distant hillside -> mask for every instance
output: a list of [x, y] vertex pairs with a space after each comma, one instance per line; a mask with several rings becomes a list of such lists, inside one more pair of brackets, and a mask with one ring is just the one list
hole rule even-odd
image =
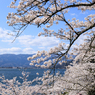
[[[3, 54], [1, 55], [0, 56], [0, 67], [33, 67], [33, 68], [36, 66], [31, 66], [28, 64], [32, 61], [28, 61], [27, 59], [29, 56], [33, 56], [33, 54], [29, 55], [31, 54], [17, 54], [19, 55], [11, 54]], [[70, 65], [68, 64], [72, 62], [72, 60], [68, 60], [67, 63], [65, 63], [61, 65], [57, 64], [59, 65], [56, 65], [56, 68], [65, 68], [65, 66]], [[43, 64], [43, 62], [39, 63], [42, 64]], [[51, 58], [52, 60], [52, 57]]]
[[13, 54], [3, 54], [1, 55], [0, 56], [0, 67], [29, 67], [30, 60], [29, 62], [27, 59], [28, 57], [34, 55], [32, 54], [33, 55], [25, 54], [21, 54], [17, 55]]

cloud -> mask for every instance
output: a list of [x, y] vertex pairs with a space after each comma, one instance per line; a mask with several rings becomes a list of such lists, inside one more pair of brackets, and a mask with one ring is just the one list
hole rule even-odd
[[58, 45], [59, 41], [57, 38], [53, 37], [35, 37], [35, 40], [34, 38], [32, 42], [29, 43], [32, 45], [37, 46], [35, 45], [42, 46], [53, 46]]
[[14, 47], [10, 48], [0, 48], [0, 54], [15, 54], [23, 52], [22, 51], [22, 49], [18, 47]]
[[79, 45], [85, 42], [84, 39], [87, 39], [87, 35], [82, 35], [75, 41], [76, 42], [74, 43]]
[[18, 47], [13, 47], [11, 48], [0, 48], [0, 54], [32, 54], [37, 52], [35, 51], [31, 48], [26, 48], [22, 49]]
[[[40, 36], [42, 37], [28, 35], [21, 35], [23, 36], [19, 36], [16, 40], [17, 42], [17, 39], [19, 43], [23, 45], [30, 46], [42, 46], [40, 47], [47, 46], [53, 46], [58, 44], [59, 42], [59, 40], [57, 38], [53, 37], [44, 37]], [[12, 42], [14, 40], [15, 36], [8, 35], [8, 33], [12, 33], [10, 34], [14, 33], [9, 30], [4, 29], [0, 28], [0, 37], [2, 42]]]
[[13, 36], [8, 34], [9, 33], [13, 33], [9, 30], [3, 29], [0, 27], [0, 38], [2, 42], [12, 42], [14, 37]]
[[14, 33], [12, 31], [0, 28], [0, 54], [6, 54], [4, 53], [11, 54], [30, 54], [34, 53], [38, 50], [44, 50], [42, 49], [47, 50], [48, 50], [48, 47], [52, 47], [57, 46], [60, 41], [60, 40], [54, 37], [45, 37], [41, 36], [41, 37], [29, 35], [22, 35], [17, 38], [14, 43], [10, 43], [14, 40], [15, 36], [8, 35], [8, 33], [12, 33], [10, 34]]
[[45, 47], [37, 47], [40, 49], [45, 50]]
[[30, 46], [30, 43], [32, 40], [33, 39], [31, 35], [22, 35], [24, 36], [19, 36], [17, 39], [20, 44], [25, 46], [28, 47]]
[[85, 42], [84, 39], [87, 39], [87, 35], [81, 35], [75, 42], [72, 46], [71, 48], [73, 49], [74, 48], [78, 48], [80, 44], [83, 44]]
[[23, 48], [23, 53], [26, 54], [33, 54], [37, 52], [35, 51], [31, 48], [25, 48], [24, 50]]
[[54, 46], [58, 45], [59, 41], [57, 38], [53, 37], [37, 37], [36, 35], [36, 37], [29, 35], [23, 35], [25, 36], [20, 36], [18, 39], [18, 41], [22, 44], [26, 46], [38, 46], [43, 47], [50, 46]]

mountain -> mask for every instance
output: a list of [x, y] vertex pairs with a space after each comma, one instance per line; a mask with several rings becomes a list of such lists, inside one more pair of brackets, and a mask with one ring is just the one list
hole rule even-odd
[[[27, 58], [34, 55], [35, 54], [17, 54], [19, 55], [11, 54], [4, 54], [0, 55], [0, 67], [25, 67], [36, 68], [35, 66], [31, 66], [28, 64], [32, 61], [28, 61]], [[57, 68], [66, 68], [64, 67], [68, 65], [74, 60], [67, 60], [67, 62], [61, 65], [57, 64], [56, 67]], [[52, 59], [52, 57], [55, 57], [53, 55], [48, 59]], [[43, 64], [43, 62], [42, 62], [39, 64]], [[38, 56], [38, 58], [39, 58], [39, 57]], [[36, 57], [36, 59], [37, 59], [37, 58]]]
[[0, 55], [0, 67], [29, 67], [30, 65], [29, 66], [30, 61], [27, 60], [28, 57], [33, 55], [34, 54], [29, 55], [31, 54], [21, 54], [17, 55], [13, 54], [4, 54]]

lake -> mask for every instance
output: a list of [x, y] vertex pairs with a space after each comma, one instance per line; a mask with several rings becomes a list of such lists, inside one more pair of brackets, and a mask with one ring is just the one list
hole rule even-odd
[[[17, 77], [17, 80], [22, 83], [22, 79], [18, 78], [21, 76], [22, 76], [22, 71], [25, 71], [30, 73], [28, 79], [27, 77], [28, 81], [30, 81], [34, 79], [34, 78], [43, 76], [43, 72], [49, 69], [19, 69], [5, 68], [0, 68], [0, 76], [4, 75], [6, 79], [12, 79], [13, 77]], [[56, 69], [56, 71], [54, 72], [60, 71], [61, 74], [64, 74], [65, 69]], [[39, 75], [36, 74], [38, 71]], [[32, 84], [35, 85], [35, 84], [36, 83]]]

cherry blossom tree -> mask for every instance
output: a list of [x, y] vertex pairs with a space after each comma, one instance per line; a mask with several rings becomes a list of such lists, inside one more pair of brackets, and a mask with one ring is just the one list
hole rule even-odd
[[[16, 37], [18, 37], [25, 29], [28, 25], [37, 25], [37, 27], [41, 27], [41, 25], [45, 25], [46, 27], [47, 28], [43, 28], [44, 32], [45, 33], [39, 33], [38, 36], [44, 35], [45, 37], [49, 36], [51, 37], [53, 36], [63, 41], [63, 40], [68, 41], [69, 45], [67, 47], [65, 42], [59, 43], [58, 47], [51, 48], [48, 52], [46, 51], [38, 51], [37, 54], [32, 57], [28, 58], [29, 60], [34, 59], [42, 55], [44, 56], [45, 55], [46, 57], [36, 60], [33, 60], [31, 65], [34, 63], [40, 63], [40, 61], [45, 61], [43, 66], [41, 67], [48, 67], [52, 66], [54, 68], [59, 61], [60, 64], [64, 63], [64, 59], [67, 59], [68, 57], [67, 55], [74, 43], [81, 35], [85, 34], [91, 36], [92, 40], [94, 39], [94, 30], [95, 24], [94, 22], [95, 18], [95, 14], [91, 14], [87, 15], [88, 16], [83, 19], [86, 21], [81, 21], [75, 18], [67, 19], [65, 15], [69, 13], [71, 8], [79, 9], [77, 10], [80, 11], [80, 10], [83, 12], [87, 10], [91, 10], [90, 11], [95, 9], [95, 2], [93, 1], [86, 0], [86, 1], [81, 0], [75, 1], [77, 0], [63, 0], [65, 1], [57, 0], [20, 0], [18, 5], [16, 4], [18, 0], [14, 0], [12, 3], [11, 1], [10, 8], [18, 9], [16, 13], [9, 13], [7, 17], [8, 21], [7, 20], [8, 25], [13, 27], [14, 28], [16, 33], [17, 33]], [[59, 32], [53, 30], [49, 30], [49, 28], [55, 24], [56, 22], [56, 24], [60, 23], [61, 22], [67, 27], [63, 28], [61, 28], [57, 31]], [[49, 59], [49, 58], [52, 54], [56, 55], [51, 59], [53, 59], [52, 61], [50, 60], [46, 62], [45, 60]], [[90, 44], [91, 47], [92, 43], [92, 41]], [[40, 66], [38, 65], [36, 64], [36, 66]]]
[[[28, 60], [32, 60], [31, 61], [30, 65], [34, 65], [38, 67], [46, 68], [50, 68], [54, 71], [52, 75], [50, 75], [51, 71], [50, 72], [46, 72], [42, 79], [43, 81], [42, 86], [42, 91], [43, 93], [47, 92], [46, 94], [48, 93], [54, 95], [55, 91], [58, 94], [60, 92], [64, 93], [68, 95], [73, 95], [72, 93], [73, 91], [74, 95], [80, 93], [78, 92], [82, 91], [85, 93], [82, 95], [87, 95], [87, 91], [93, 90], [92, 87], [95, 83], [95, 67], [94, 63], [92, 66], [91, 60], [94, 60], [94, 51], [95, 46], [94, 42], [95, 34], [94, 30], [95, 24], [95, 14], [91, 13], [95, 8], [95, 1], [93, 0], [44, 0], [15, 0], [10, 4], [10, 8], [15, 8], [13, 9], [18, 10], [14, 13], [9, 13], [7, 17], [8, 22], [7, 20], [8, 25], [13, 27], [16, 34], [15, 38], [19, 37], [22, 32], [30, 25], [37, 25], [35, 26], [40, 27], [44, 26], [43, 30], [45, 31], [38, 34], [38, 36], [52, 37], [52, 36], [57, 38], [61, 40], [61, 44], [60, 42], [57, 47], [52, 48], [48, 51], [42, 50], [44, 51], [39, 51], [34, 55], [33, 56], [28, 58]], [[76, 54], [77, 55], [73, 62], [72, 66], [68, 66], [64, 76], [58, 75], [60, 74], [55, 75], [55, 68], [57, 64], [61, 65], [66, 62], [66, 59], [72, 59], [72, 56], [67, 56], [69, 55], [67, 54], [72, 55]], [[78, 11], [84, 12], [88, 11], [89, 12], [87, 16], [83, 19], [69, 18], [66, 17], [70, 12], [72, 8], [77, 10]], [[73, 47], [75, 43], [81, 35], [86, 35], [87, 37], [83, 43], [76, 47]], [[59, 27], [61, 28], [57, 30], [50, 30], [50, 28], [54, 25], [58, 26], [60, 22], [61, 23], [63, 24], [63, 28]], [[43, 66], [38, 63], [42, 62], [43, 60]], [[90, 70], [89, 65], [93, 71], [94, 72], [90, 71]], [[88, 78], [91, 76], [91, 79]], [[54, 88], [58, 87], [58, 89]]]
[[5, 79], [5, 77], [3, 76], [0, 77], [1, 80], [0, 85], [0, 95], [37, 95], [37, 93], [40, 93], [40, 89], [41, 87], [39, 85], [35, 86], [37, 85], [33, 86], [32, 83], [38, 80], [37, 78], [31, 81], [28, 81], [27, 78], [29, 76], [29, 72], [24, 72], [23, 70], [22, 75], [23, 76], [19, 78], [23, 80], [23, 82], [22, 83], [17, 80], [17, 77], [13, 77], [15, 78], [8, 80], [10, 79]]

